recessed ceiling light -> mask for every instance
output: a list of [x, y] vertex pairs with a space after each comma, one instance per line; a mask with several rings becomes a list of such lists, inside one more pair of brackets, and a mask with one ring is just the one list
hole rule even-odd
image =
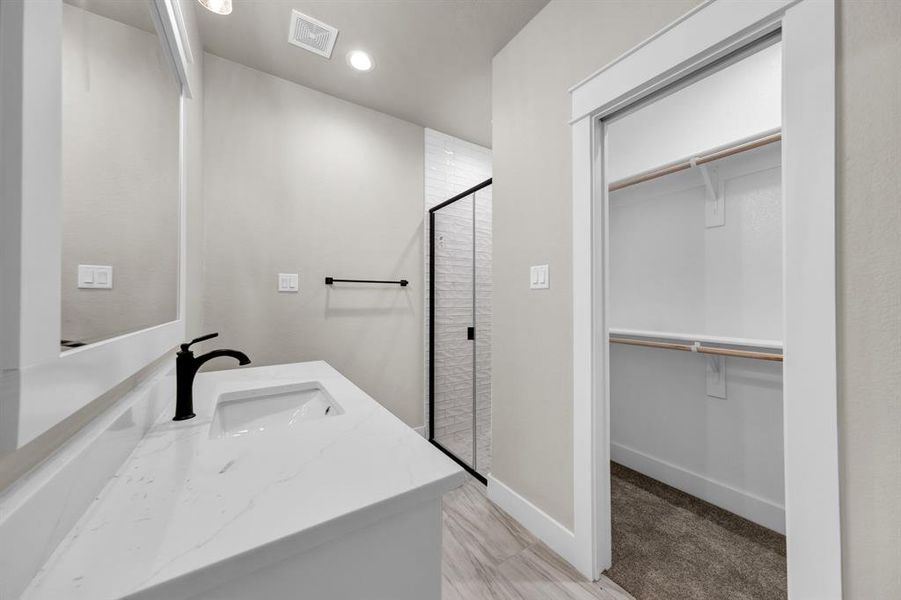
[[221, 15], [229, 15], [232, 11], [232, 0], [198, 0], [199, 3], [211, 12]]
[[370, 71], [373, 67], [373, 62], [369, 54], [361, 50], [353, 50], [347, 54], [347, 61], [350, 66], [359, 71]]

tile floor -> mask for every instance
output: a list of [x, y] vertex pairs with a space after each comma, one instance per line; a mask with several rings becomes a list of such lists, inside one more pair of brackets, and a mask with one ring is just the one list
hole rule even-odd
[[472, 479], [463, 486], [446, 495], [444, 501], [444, 525], [443, 600], [634, 600], [632, 596], [607, 578], [597, 582], [588, 581], [505, 513], [488, 501], [484, 486]]

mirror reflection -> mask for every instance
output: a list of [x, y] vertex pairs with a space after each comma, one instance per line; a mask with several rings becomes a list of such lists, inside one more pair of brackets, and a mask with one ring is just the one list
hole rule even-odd
[[172, 321], [177, 318], [179, 223], [179, 100], [180, 94], [145, 3], [108, 0], [67, 0], [63, 8], [62, 67], [62, 244], [61, 345], [64, 350]]

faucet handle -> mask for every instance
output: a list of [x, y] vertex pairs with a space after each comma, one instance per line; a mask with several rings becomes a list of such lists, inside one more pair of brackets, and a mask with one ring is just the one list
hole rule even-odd
[[214, 338], [218, 336], [218, 331], [213, 333], [207, 334], [194, 339], [187, 343], [182, 343], [180, 346], [182, 352], [187, 352], [190, 346], [194, 344]]

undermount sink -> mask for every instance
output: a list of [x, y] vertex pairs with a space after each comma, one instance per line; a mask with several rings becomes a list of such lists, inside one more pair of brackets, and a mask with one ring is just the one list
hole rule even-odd
[[210, 438], [226, 438], [276, 432], [287, 432], [306, 422], [340, 415], [344, 411], [319, 382], [312, 381], [301, 383], [224, 393], [218, 399], [210, 432]]

